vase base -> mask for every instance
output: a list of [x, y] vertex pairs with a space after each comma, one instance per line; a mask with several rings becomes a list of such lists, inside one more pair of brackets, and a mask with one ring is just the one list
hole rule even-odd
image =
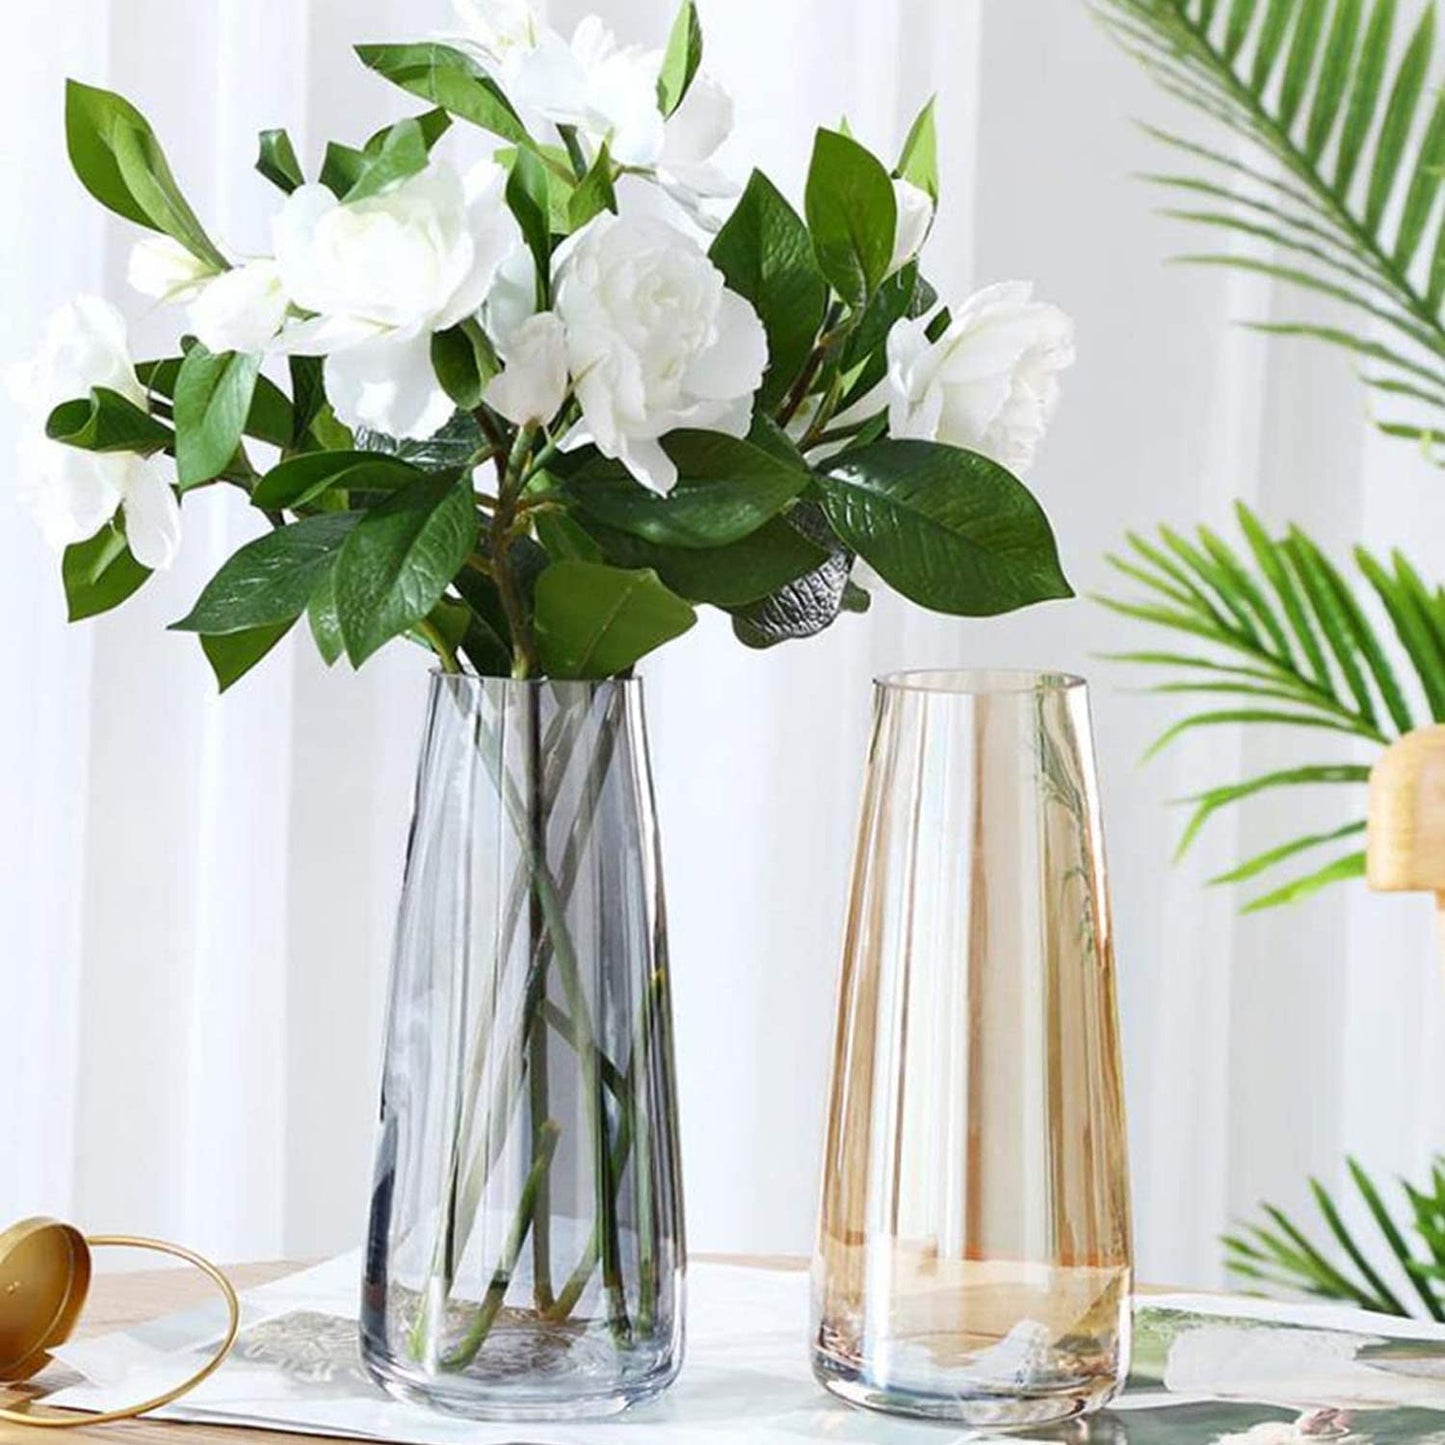
[[962, 1390], [929, 1392], [870, 1380], [863, 1371], [821, 1354], [814, 1354], [814, 1375], [829, 1393], [855, 1407], [878, 1413], [951, 1424], [974, 1430], [1001, 1432], [1063, 1425], [1102, 1409], [1117, 1393], [1118, 1383], [1109, 1379], [1048, 1391], [1010, 1393]]
[[477, 1421], [524, 1422], [606, 1420], [659, 1396], [676, 1376], [675, 1368], [632, 1380], [597, 1378], [586, 1371], [547, 1380], [507, 1378], [506, 1373], [487, 1376], [466, 1373], [434, 1375], [399, 1366], [390, 1361], [369, 1355], [363, 1361], [372, 1379], [394, 1398], [453, 1416]]

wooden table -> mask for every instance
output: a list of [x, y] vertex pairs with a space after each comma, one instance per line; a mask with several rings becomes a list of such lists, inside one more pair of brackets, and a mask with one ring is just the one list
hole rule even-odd
[[[152, 1272], [96, 1276], [78, 1337], [111, 1332], [195, 1306], [215, 1297], [215, 1287], [195, 1270], [179, 1269]], [[320, 1439], [230, 1426], [213, 1426], [140, 1420], [47, 1433], [0, 1420], [0, 1445], [64, 1445], [71, 1440], [126, 1442], [130, 1445], [283, 1445], [296, 1445], [301, 1438]], [[227, 1273], [239, 1292], [250, 1290], [308, 1267], [303, 1263], [274, 1263], [228, 1267]], [[807, 1261], [789, 1257], [702, 1256], [694, 1259], [777, 1269], [802, 1269]], [[34, 1397], [34, 1392], [9, 1392], [0, 1385], [0, 1405], [9, 1406]]]

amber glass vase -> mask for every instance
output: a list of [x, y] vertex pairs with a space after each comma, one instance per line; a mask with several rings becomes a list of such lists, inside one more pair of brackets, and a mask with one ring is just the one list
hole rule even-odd
[[1083, 1415], [1110, 1400], [1126, 1374], [1132, 1275], [1129, 1189], [1110, 917], [1086, 686], [1078, 679], [1052, 674], [921, 673], [879, 682], [846, 941], [814, 1291], [813, 1366], [827, 1389], [855, 1404], [989, 1429], [1041, 1425]]

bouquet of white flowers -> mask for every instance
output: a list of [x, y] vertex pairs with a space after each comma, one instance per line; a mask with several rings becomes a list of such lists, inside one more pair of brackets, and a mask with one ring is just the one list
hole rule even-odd
[[[714, 159], [731, 126], [731, 99], [703, 70], [699, 18], [688, 0], [663, 51], [621, 47], [598, 19], [583, 21], [570, 41], [539, 23], [524, 0], [464, 0], [454, 40], [359, 46], [362, 63], [432, 107], [354, 147], [332, 143], [309, 181], [284, 130], [262, 134], [258, 169], [286, 195], [272, 221], [273, 255], [228, 257], [186, 202], [149, 124], [120, 96], [72, 82], [65, 107], [69, 154], [80, 181], [108, 209], [154, 233], [135, 246], [129, 277], [137, 289], [186, 313], [177, 355], [134, 364], [121, 315], [105, 301], [83, 296], [57, 313], [36, 359], [11, 378], [33, 424], [23, 439], [19, 483], [62, 563], [72, 619], [116, 607], [177, 555], [187, 495], [218, 484], [241, 489], [270, 528], [229, 558], [176, 629], [197, 633], [224, 688], [252, 667], [305, 615], [323, 658], [361, 663], [397, 636], [424, 643], [447, 669], [516, 677], [612, 677], [693, 624], [697, 603], [728, 610], [741, 640], [756, 647], [815, 634], [870, 599], [851, 577], [857, 558], [914, 602], [948, 613], [986, 616], [1069, 594], [1046, 517], [1016, 476], [1031, 463], [1073, 348], [1069, 319], [1017, 284], [984, 291], [951, 314], [921, 275], [919, 258], [939, 197], [933, 109], [924, 109], [892, 170], [844, 131], [819, 131], [801, 216], [760, 171], [738, 195]], [[458, 125], [489, 136], [490, 158], [464, 170], [446, 156]]]

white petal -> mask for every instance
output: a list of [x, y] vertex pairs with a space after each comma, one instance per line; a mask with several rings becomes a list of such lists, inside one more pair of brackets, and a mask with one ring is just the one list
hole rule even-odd
[[515, 251], [500, 267], [485, 301], [485, 329], [499, 349], [505, 352], [511, 337], [536, 311], [537, 294], [535, 261], [529, 249], [523, 247]]
[[662, 169], [676, 174], [681, 167], [699, 167], [710, 161], [732, 132], [734, 117], [734, 102], [729, 92], [703, 71], [695, 77], [681, 105], [666, 122], [665, 139], [659, 164]]
[[91, 537], [113, 516], [122, 497], [118, 478], [128, 459], [120, 455], [89, 452], [52, 441], [37, 430], [23, 433], [17, 449], [16, 490], [22, 505], [37, 521], [48, 544], [57, 551]]
[[255, 260], [220, 275], [205, 285], [188, 310], [190, 322], [199, 340], [211, 353], [238, 352], [251, 354], [263, 352], [272, 344], [286, 317], [288, 302], [275, 261]]
[[341, 204], [328, 188], [314, 183], [299, 187], [290, 195], [272, 222], [273, 247], [285, 292], [304, 310], [325, 311], [332, 296], [334, 279], [314, 243], [318, 224]]
[[730, 401], [742, 396], [751, 397], [759, 388], [768, 363], [767, 335], [752, 305], [737, 293], [723, 291], [717, 318], [717, 341], [693, 361], [687, 373], [687, 388], [696, 396], [708, 399]]
[[895, 273], [918, 255], [927, 239], [933, 223], [935, 211], [934, 204], [928, 193], [907, 180], [897, 179], [893, 182], [897, 209], [897, 229], [891, 269]]
[[323, 356], [368, 342], [391, 334], [390, 329], [373, 322], [346, 316], [327, 317], [323, 316], [294, 322], [284, 327], [274, 340], [270, 351], [286, 355]]
[[127, 540], [132, 554], [141, 565], [157, 571], [169, 569], [178, 553], [181, 540], [181, 515], [179, 502], [171, 484], [171, 465], [162, 457], [126, 457], [129, 463], [124, 480], [122, 507], [125, 519]]
[[640, 484], [661, 496], [666, 496], [675, 488], [678, 478], [678, 469], [656, 439], [629, 438], [616, 456]]
[[25, 370], [16, 370], [7, 380], [30, 415], [41, 419], [59, 403], [88, 395], [95, 386], [112, 389], [144, 409], [147, 404], [145, 389], [140, 385], [129, 353], [125, 320], [114, 306], [100, 298], [83, 294], [56, 310], [47, 321], [40, 348]]
[[324, 372], [327, 395], [339, 419], [349, 427], [363, 426], [397, 438], [424, 440], [434, 435], [451, 417], [456, 407], [439, 385], [430, 360], [431, 335], [425, 332], [414, 335], [384, 335], [329, 355]]
[[128, 268], [128, 283], [143, 295], [166, 302], [183, 302], [193, 298], [201, 284], [216, 273], [214, 267], [198, 259], [186, 248], [169, 236], [152, 234], [137, 242], [131, 252]]
[[489, 384], [486, 394], [487, 403], [515, 425], [546, 423], [560, 410], [568, 392], [568, 362], [565, 330], [556, 315], [549, 312], [534, 316], [515, 333], [507, 349], [505, 370]]

